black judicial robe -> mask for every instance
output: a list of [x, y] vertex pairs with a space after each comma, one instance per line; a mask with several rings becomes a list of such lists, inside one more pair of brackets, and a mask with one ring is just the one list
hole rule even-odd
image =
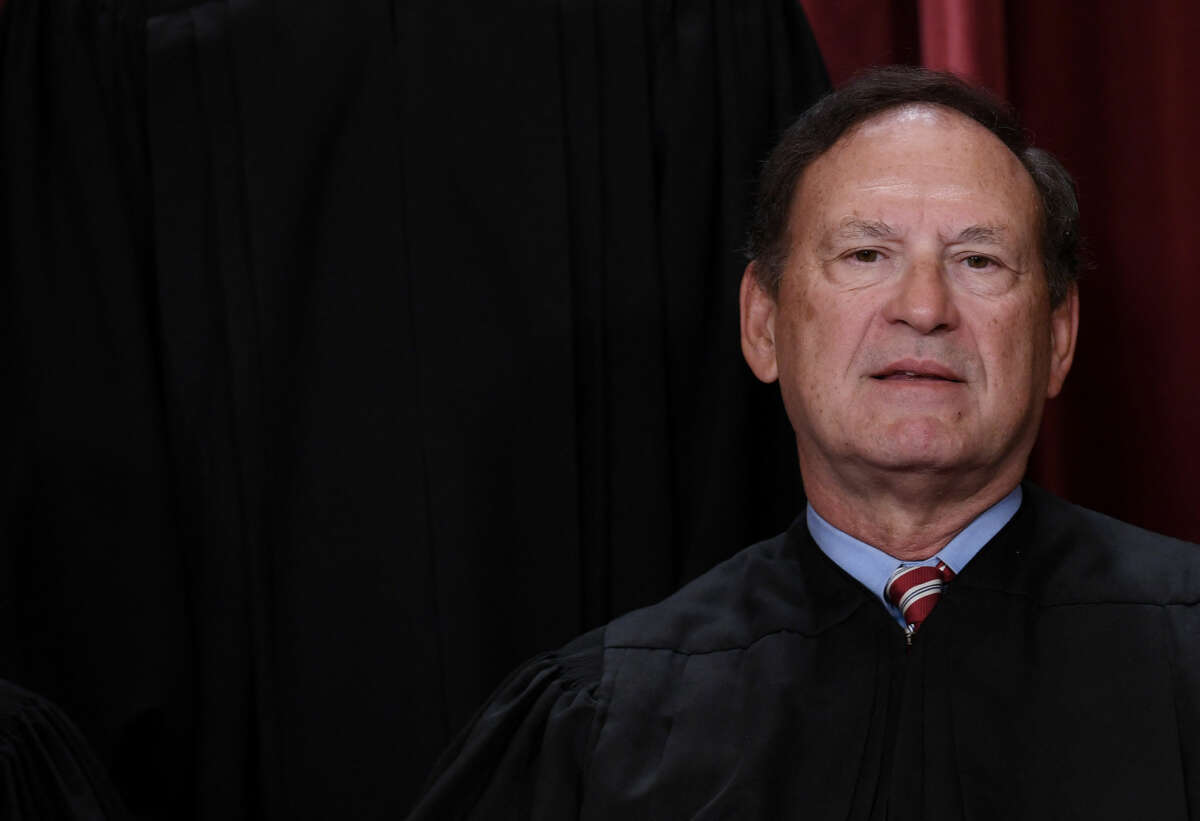
[[5, 680], [0, 680], [0, 819], [7, 821], [116, 821], [129, 817], [88, 744], [71, 721], [52, 703]]
[[628, 614], [550, 654], [538, 657], [511, 676], [446, 753], [412, 818], [657, 819], [1200, 819], [1200, 547], [1146, 532], [1062, 501], [1027, 483], [1021, 510], [952, 582], [908, 649], [902, 631], [871, 594], [819, 551], [800, 518], [785, 534], [748, 548], [657, 605]]
[[739, 352], [737, 296], [753, 178], [778, 133], [830, 86], [796, 0], [532, 0], [0, 0], [0, 610], [0, 672], [70, 707], [133, 813], [153, 820], [394, 819], [409, 810], [434, 759], [513, 664], [666, 594], [748, 542], [785, 527], [797, 502], [792, 433], [774, 387], [754, 381]]
[[742, 245], [755, 170], [779, 131], [829, 87], [814, 41], [795, 0], [541, 0], [501, 4], [486, 0], [0, 0], [0, 332], [3, 439], [0, 488], [0, 671], [70, 705], [133, 811], [152, 819], [396, 818], [411, 806], [430, 763], [516, 661], [662, 596], [795, 507], [791, 434], [774, 390], [754, 383], [736, 347]]

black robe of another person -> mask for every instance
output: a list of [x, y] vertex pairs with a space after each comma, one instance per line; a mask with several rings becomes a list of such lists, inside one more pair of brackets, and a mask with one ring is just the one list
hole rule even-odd
[[4, 0], [0, 21], [0, 510], [0, 674], [48, 695], [80, 724], [134, 815], [153, 820], [394, 819], [409, 810], [434, 759], [510, 668], [533, 653], [660, 598], [734, 551], [787, 525], [798, 495], [792, 437], [774, 388], [756, 384], [738, 350], [737, 292], [750, 196], [759, 163], [781, 130], [829, 85], [796, 0], [318, 0]]
[[0, 818], [4, 821], [122, 821], [128, 817], [107, 776], [87, 743], [73, 724], [54, 704], [9, 682], [0, 680]]
[[1027, 483], [1020, 512], [955, 578], [908, 648], [903, 632], [875, 597], [818, 550], [801, 518], [785, 534], [747, 549], [661, 603], [628, 615], [528, 664], [509, 679], [446, 754], [412, 819], [746, 819], [1103, 820], [1200, 818], [1200, 547], [1150, 533], [1071, 505]]

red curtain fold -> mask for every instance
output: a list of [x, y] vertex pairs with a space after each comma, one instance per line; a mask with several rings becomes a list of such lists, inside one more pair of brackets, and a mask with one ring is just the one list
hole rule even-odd
[[1082, 327], [1075, 366], [1062, 397], [1048, 404], [1042, 435], [1031, 465], [1031, 477], [1072, 500], [1157, 531], [1200, 542], [1200, 507], [1193, 498], [1200, 481], [1200, 332], [1200, 265], [1190, 247], [1200, 203], [1200, 162], [1193, 147], [1200, 143], [1200, 117], [1190, 79], [1200, 73], [1200, 51], [1193, 46], [1200, 29], [1200, 7], [1162, 0], [1130, 4], [1101, 0], [1084, 7], [1066, 0], [802, 0], [835, 84], [866, 66], [896, 61], [955, 71], [1005, 95], [1018, 108], [1036, 143], [1060, 156], [1079, 183], [1084, 232], [1094, 264], [1082, 283]]
[[922, 0], [919, 4], [919, 26], [922, 63], [930, 68], [955, 72], [1007, 97], [1007, 56], [1004, 0]]

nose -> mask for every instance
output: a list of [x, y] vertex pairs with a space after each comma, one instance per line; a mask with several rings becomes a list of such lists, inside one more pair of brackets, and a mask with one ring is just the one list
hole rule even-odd
[[910, 262], [896, 280], [893, 293], [884, 307], [884, 318], [889, 322], [906, 324], [922, 335], [956, 328], [959, 320], [956, 304], [941, 261], [933, 259], [918, 259]]

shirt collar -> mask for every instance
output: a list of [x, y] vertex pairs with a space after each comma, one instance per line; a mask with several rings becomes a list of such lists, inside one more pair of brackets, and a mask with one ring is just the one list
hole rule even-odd
[[[808, 528], [816, 544], [829, 558], [873, 593], [903, 627], [903, 620], [898, 610], [884, 599], [883, 591], [888, 579], [901, 562], [894, 557], [836, 528], [819, 515], [809, 503], [806, 516]], [[1008, 495], [984, 511], [971, 522], [934, 556], [922, 561], [902, 563], [908, 565], [934, 565], [940, 561], [945, 562], [956, 574], [961, 572], [978, 551], [999, 532], [1016, 513], [1022, 501], [1022, 491], [1019, 483]]]

